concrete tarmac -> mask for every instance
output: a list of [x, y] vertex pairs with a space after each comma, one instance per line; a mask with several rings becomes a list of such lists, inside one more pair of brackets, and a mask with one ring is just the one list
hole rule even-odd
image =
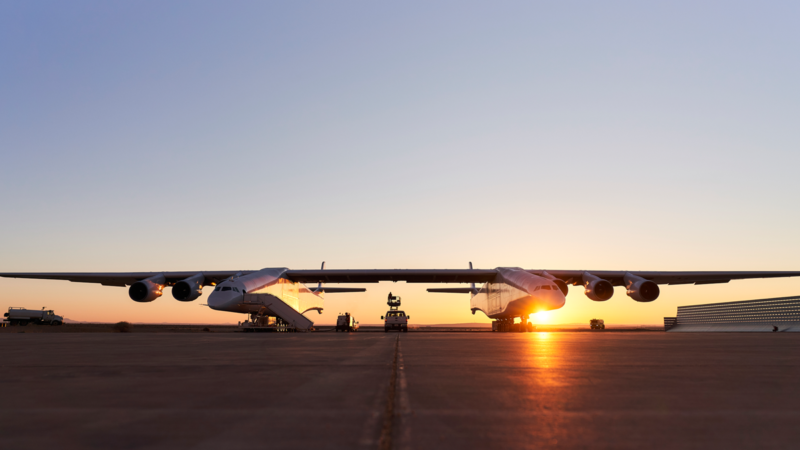
[[688, 448], [785, 449], [800, 446], [800, 335], [785, 334], [559, 333], [356, 333], [262, 334], [224, 333], [133, 333], [126, 334], [78, 333], [1, 334], [0, 339], [0, 440], [2, 448], [95, 449], [346, 448], [393, 449], [554, 448], [631, 449]]

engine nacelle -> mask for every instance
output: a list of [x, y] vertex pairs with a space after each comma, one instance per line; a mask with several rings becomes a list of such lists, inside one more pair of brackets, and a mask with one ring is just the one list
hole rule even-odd
[[590, 299], [594, 301], [607, 301], [613, 296], [614, 292], [613, 285], [608, 281], [595, 276], [584, 271], [583, 279], [585, 290], [585, 295]]
[[627, 287], [627, 295], [638, 302], [651, 302], [657, 299], [660, 294], [660, 289], [656, 283], [652, 281], [627, 273], [624, 277], [624, 280]]
[[149, 278], [136, 282], [129, 287], [129, 295], [131, 299], [137, 302], [150, 302], [161, 296], [163, 293], [162, 291], [165, 284], [165, 278], [163, 274], [159, 274]]
[[186, 302], [194, 300], [201, 296], [204, 280], [203, 274], [199, 274], [180, 281], [175, 284], [172, 289], [172, 295], [177, 300]]

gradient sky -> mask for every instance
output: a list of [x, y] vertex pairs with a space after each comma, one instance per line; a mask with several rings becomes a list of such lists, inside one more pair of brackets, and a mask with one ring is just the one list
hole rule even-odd
[[[161, 0], [120, 2], [50, 1], [0, 3], [0, 189], [4, 195], [0, 227], [0, 271], [135, 271], [256, 269], [264, 267], [317, 268], [324, 259], [328, 268], [449, 268], [513, 266], [534, 269], [722, 270], [800, 270], [797, 199], [800, 188], [800, 5], [796, 2], [463, 2], [170, 2]], [[48, 307], [74, 320], [110, 321], [236, 323], [242, 316], [204, 308], [205, 296], [188, 305], [174, 300], [169, 292], [149, 305], [131, 302], [125, 289], [64, 282], [1, 279], [0, 310], [9, 306]], [[800, 279], [742, 281], [710, 286], [664, 286], [657, 302], [639, 305], [618, 289], [610, 302], [594, 303], [573, 286], [565, 307], [540, 320], [556, 323], [586, 322], [596, 316], [610, 323], [658, 323], [685, 304], [800, 294]], [[310, 317], [318, 323], [333, 323], [338, 312], [350, 311], [363, 323], [378, 323], [389, 291], [402, 295], [413, 323], [489, 322], [483, 314], [470, 315], [468, 295], [427, 294], [425, 285], [383, 283], [369, 286], [366, 294], [328, 295], [325, 315]]]

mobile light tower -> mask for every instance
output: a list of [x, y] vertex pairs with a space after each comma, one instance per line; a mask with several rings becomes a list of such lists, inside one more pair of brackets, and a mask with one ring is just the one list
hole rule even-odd
[[408, 326], [408, 318], [403, 311], [398, 310], [401, 304], [401, 297], [397, 296], [393, 296], [390, 291], [388, 297], [387, 304], [390, 308], [385, 317], [381, 315], [381, 319], [384, 319], [384, 328], [386, 333], [390, 330], [395, 330], [403, 332], [407, 332]]
[[399, 307], [401, 304], [401, 297], [397, 296], [393, 296], [391, 292], [388, 295], [387, 305], [390, 307], [390, 311], [397, 311]]

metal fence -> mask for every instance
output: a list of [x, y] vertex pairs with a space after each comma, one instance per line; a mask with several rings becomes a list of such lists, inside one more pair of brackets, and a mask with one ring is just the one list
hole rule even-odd
[[788, 322], [800, 322], [800, 296], [719, 303], [678, 307], [677, 324], [714, 324], [739, 323]]

